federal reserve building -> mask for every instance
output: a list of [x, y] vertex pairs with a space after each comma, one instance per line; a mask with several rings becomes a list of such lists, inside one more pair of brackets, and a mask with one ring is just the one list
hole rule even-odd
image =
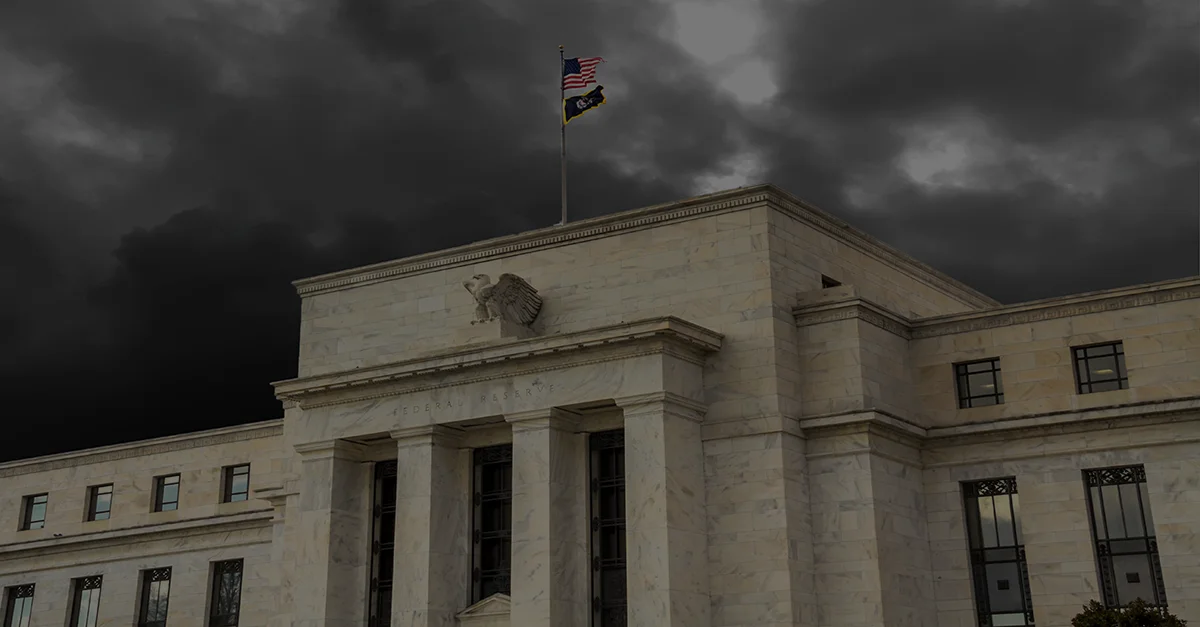
[[1200, 276], [1016, 304], [999, 303], [770, 185], [759, 185], [557, 226], [295, 282], [301, 314], [297, 378], [272, 383], [284, 417], [240, 426], [0, 463], [0, 609], [4, 627], [1064, 627], [1091, 601], [1118, 608], [1140, 598], [1200, 626]]

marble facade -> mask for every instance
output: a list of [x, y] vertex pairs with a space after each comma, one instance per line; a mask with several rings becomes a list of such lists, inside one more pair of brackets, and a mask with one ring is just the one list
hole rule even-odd
[[[210, 563], [233, 556], [246, 560], [240, 626], [337, 627], [372, 624], [368, 599], [379, 575], [372, 521], [376, 463], [395, 460], [397, 481], [389, 624], [395, 627], [555, 627], [592, 625], [595, 554], [589, 435], [623, 428], [627, 624], [642, 627], [967, 627], [981, 624], [968, 547], [962, 482], [1015, 476], [1033, 616], [1039, 626], [1061, 626], [1101, 591], [1082, 470], [1132, 464], [1143, 465], [1167, 603], [1181, 619], [1200, 620], [1200, 277], [1003, 306], [771, 186], [757, 186], [593, 219], [296, 282], [301, 301], [299, 377], [274, 384], [285, 417], [247, 426], [0, 464], [0, 588], [36, 583], [32, 626], [64, 625], [72, 577], [104, 574], [99, 625], [134, 623], [140, 570], [171, 565], [179, 582], [171, 596], [169, 626], [207, 625]], [[472, 450], [511, 443], [511, 591], [477, 600], [473, 591]], [[541, 312], [528, 327], [503, 320], [473, 324], [477, 302], [461, 283], [476, 274], [517, 274], [540, 292]], [[1124, 348], [1128, 388], [1079, 394], [1071, 348], [1120, 341]], [[985, 407], [959, 408], [953, 364], [999, 358], [1005, 401]], [[250, 462], [252, 499], [239, 503], [219, 503], [221, 467]], [[177, 512], [150, 512], [152, 479], [179, 471], [183, 498]], [[99, 483], [114, 483], [113, 514], [107, 521], [85, 522], [86, 489]], [[20, 530], [24, 495], [49, 494], [45, 529]]]

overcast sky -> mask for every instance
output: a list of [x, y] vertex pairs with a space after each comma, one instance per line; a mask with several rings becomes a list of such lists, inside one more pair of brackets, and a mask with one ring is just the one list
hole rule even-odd
[[1200, 3], [1193, 0], [732, 0], [726, 2], [626, 0], [8, 0], [0, 3], [0, 366], [5, 408], [0, 460], [280, 416], [268, 382], [295, 376], [299, 306], [291, 279], [554, 224], [558, 218], [557, 44], [566, 44], [568, 56], [604, 56], [599, 76], [609, 103], [569, 125], [572, 218], [585, 218], [754, 182], [772, 182], [1006, 303], [1192, 275], [1200, 262]]

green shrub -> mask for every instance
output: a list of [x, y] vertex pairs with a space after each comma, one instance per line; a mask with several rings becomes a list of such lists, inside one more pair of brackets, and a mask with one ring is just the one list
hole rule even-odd
[[1082, 612], [1072, 619], [1071, 627], [1186, 627], [1186, 622], [1171, 614], [1164, 609], [1146, 604], [1143, 600], [1138, 599], [1123, 608], [1106, 608], [1096, 601], [1092, 601]]

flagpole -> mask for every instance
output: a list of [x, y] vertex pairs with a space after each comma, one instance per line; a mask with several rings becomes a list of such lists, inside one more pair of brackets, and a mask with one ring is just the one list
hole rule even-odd
[[561, 224], [565, 225], [567, 221], [567, 183], [566, 160], [565, 117], [564, 111], [565, 101], [565, 87], [563, 75], [565, 66], [564, 45], [559, 45], [560, 58], [559, 75], [558, 79], [560, 86], [560, 100], [559, 109], [561, 144], [560, 156], [561, 176]]

